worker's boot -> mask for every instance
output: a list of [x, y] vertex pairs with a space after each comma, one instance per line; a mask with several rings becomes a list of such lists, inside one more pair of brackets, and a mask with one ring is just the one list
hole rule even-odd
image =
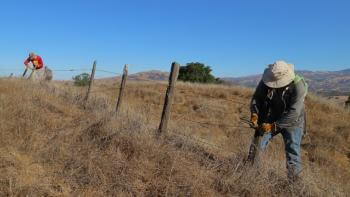
[[302, 180], [300, 176], [300, 171], [298, 172], [295, 170], [290, 169], [289, 171], [288, 169], [288, 175], [287, 173], [288, 181], [293, 184], [297, 184], [302, 182]]

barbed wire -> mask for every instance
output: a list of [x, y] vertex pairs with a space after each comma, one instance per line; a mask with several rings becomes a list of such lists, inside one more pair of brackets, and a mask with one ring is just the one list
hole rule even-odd
[[[218, 150], [226, 150], [227, 152], [227, 149], [223, 147], [225, 146], [223, 145], [213, 144], [206, 141], [207, 139], [202, 138], [198, 136], [194, 137], [183, 133], [177, 132], [172, 131], [171, 133], [176, 135], [178, 136], [185, 137], [193, 141], [195, 141], [199, 143], [207, 145]], [[251, 127], [236, 126], [239, 127], [243, 128], [247, 128], [251, 129]]]
[[[101, 93], [106, 93], [109, 91], [103, 90], [94, 90], [89, 92], [92, 94]], [[116, 91], [117, 93], [117, 90]]]
[[96, 69], [96, 71], [98, 71], [112, 74], [121, 75], [121, 73], [114, 72], [106, 70]]
[[[145, 63], [147, 64], [136, 64], [130, 63], [132, 64], [126, 64], [130, 67], [147, 67], [158, 68], [162, 68], [166, 66], [167, 65], [161, 65], [149, 64]], [[170, 64], [169, 65], [170, 67]]]
[[223, 98], [219, 98], [208, 95], [206, 95], [207, 97], [215, 99], [223, 100], [238, 104], [245, 105], [249, 105], [249, 103], [245, 103], [237, 101], [236, 101], [229, 99]]
[[[219, 127], [234, 128], [240, 128], [251, 129], [251, 127], [249, 126], [246, 126], [232, 125], [219, 123], [205, 122], [201, 122], [188, 119], [185, 118], [185, 116], [189, 116], [191, 114], [195, 112], [193, 111], [190, 112], [185, 114], [181, 114], [174, 112], [172, 112], [179, 116], [181, 116], [175, 120], [177, 121], [184, 120], [190, 122], [198, 124], [202, 126], [202, 127], [209, 128], [202, 125], [207, 125]], [[243, 119], [245, 118], [240, 117], [241, 122], [240, 123], [246, 124], [250, 125], [249, 124], [250, 121], [247, 119]], [[158, 103], [149, 103], [147, 104], [157, 106], [159, 107], [163, 105], [164, 104]], [[229, 112], [228, 112], [222, 112], [220, 113], [229, 114]], [[175, 104], [174, 102], [173, 104]], [[153, 115], [155, 115], [154, 113]]]
[[205, 141], [207, 140], [203, 138], [196, 136], [198, 137], [194, 137], [181, 133], [172, 131], [171, 134], [173, 134], [177, 136], [184, 137], [191, 140], [191, 141], [195, 141], [199, 143], [207, 145], [217, 149], [218, 150], [224, 150], [225, 148], [221, 145], [222, 146], [215, 144], [213, 144]]
[[[202, 122], [186, 119], [184, 118], [183, 120], [190, 122], [196, 123], [202, 125], [207, 125], [219, 127], [224, 127], [239, 128], [248, 128], [250, 129], [251, 127], [242, 126], [234, 125], [224, 124], [218, 123], [206, 122]], [[243, 121], [242, 123], [244, 123]]]
[[83, 71], [92, 71], [88, 69], [49, 69], [56, 72], [57, 71], [58, 72], [62, 72], [60, 71], [64, 72], [68, 72]]
[[[51, 67], [46, 66], [51, 70], [57, 72], [68, 72], [85, 71], [89, 71], [90, 73], [91, 69], [85, 68], [81, 68], [77, 69], [77, 68], [59, 69], [55, 69]], [[122, 73], [120, 73], [104, 69], [96, 69], [96, 71], [108, 73], [119, 75]], [[9, 68], [3, 69], [5, 68], [0, 68], [0, 71], [22, 71], [25, 69], [15, 68]]]
[[0, 68], [0, 71], [23, 71], [23, 69], [18, 69], [20, 68], [16, 69], [4, 69]]

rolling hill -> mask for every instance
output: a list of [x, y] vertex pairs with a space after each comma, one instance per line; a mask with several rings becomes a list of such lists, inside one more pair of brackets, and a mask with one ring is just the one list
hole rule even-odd
[[139, 73], [132, 74], [127, 77], [129, 78], [127, 79], [140, 81], [145, 80], [152, 80], [159, 81], [168, 80], [169, 76], [169, 74], [168, 72], [164, 72], [157, 70], [150, 70], [152, 71], [141, 72], [137, 72]]
[[[345, 70], [337, 71], [311, 71], [301, 70], [296, 72], [302, 75], [306, 80], [309, 85], [309, 90], [313, 92], [319, 93], [325, 95], [346, 95], [350, 93], [350, 68]], [[251, 75], [253, 76], [239, 77], [236, 78], [228, 77], [222, 79], [228, 83], [243, 86], [250, 87], [255, 87], [261, 79], [261, 75]]]
[[[296, 72], [302, 75], [306, 80], [309, 86], [309, 91], [323, 95], [328, 96], [339, 96], [350, 95], [350, 68], [345, 70], [337, 71], [313, 71], [301, 70]], [[129, 75], [128, 80], [141, 81], [145, 81], [149, 80], [154, 81], [161, 81], [168, 80], [169, 74], [170, 73], [166, 72], [155, 70], [141, 72]], [[222, 78], [225, 82], [229, 84], [238, 85], [246, 87], [255, 88], [261, 79], [261, 74], [255, 75], [233, 78], [235, 77], [226, 77]]]

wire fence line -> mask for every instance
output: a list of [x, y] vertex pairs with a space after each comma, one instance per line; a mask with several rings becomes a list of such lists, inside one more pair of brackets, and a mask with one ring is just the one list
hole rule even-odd
[[[213, 127], [228, 128], [235, 128], [244, 130], [245, 129], [250, 129], [252, 128], [248, 126], [244, 126], [243, 124], [247, 124], [247, 121], [243, 120], [239, 121], [239, 125], [234, 125], [217, 122], [213, 122], [207, 121], [203, 122], [201, 121], [193, 120], [190, 118], [188, 118], [190, 114], [176, 114], [181, 117], [176, 121], [181, 121], [181, 120], [199, 125], [199, 126], [207, 128]], [[173, 131], [172, 134], [183, 137], [199, 143], [207, 145], [214, 148], [224, 150], [224, 146], [207, 142], [207, 140], [198, 136], [195, 137], [191, 136], [181, 133]], [[77, 68], [57, 69], [53, 69], [49, 68], [54, 72], [90, 72], [91, 70], [92, 69], [81, 68]], [[214, 97], [209, 95], [206, 95], [208, 98], [224, 100], [234, 103], [236, 103], [244, 106], [248, 105], [248, 103], [238, 102], [240, 101], [235, 101], [225, 98], [218, 97]], [[93, 74], [95, 71], [103, 73], [111, 74], [114, 76], [119, 76], [122, 74], [117, 72], [116, 72], [106, 69], [94, 69]], [[109, 89], [97, 89], [99, 90], [94, 90], [89, 93], [98, 93], [107, 92], [111, 90]], [[167, 95], [167, 93], [165, 94], [166, 93], [154, 92], [162, 96]], [[162, 106], [162, 104], [156, 104], [150, 103], [154, 105]], [[154, 82], [154, 80], [147, 80], [147, 79], [144, 81], [150, 81]], [[14, 70], [12, 69], [6, 69], [7, 71]], [[0, 71], [5, 70], [0, 68]], [[173, 103], [174, 106], [178, 103]], [[93, 80], [94, 76], [92, 76]], [[15, 69], [18, 70], [20, 69]], [[176, 112], [171, 112], [174, 113]]]
[[[59, 71], [57, 72], [66, 71], [91, 71], [91, 65], [85, 64], [87, 65], [55, 65], [47, 64], [44, 66], [49, 68], [53, 71]], [[7, 64], [7, 65], [0, 64], [0, 71], [23, 71], [25, 66], [20, 64], [12, 65]], [[136, 64], [132, 63], [130, 64], [126, 64], [130, 67], [134, 67], [143, 68], [141, 67], [150, 68], [156, 68], [152, 70], [159, 70], [162, 68], [166, 67], [166, 65], [148, 64], [149, 63], [143, 64], [138, 63]], [[110, 65], [103, 64], [103, 65], [97, 67], [108, 68], [122, 68], [122, 66]], [[95, 71], [108, 72], [106, 73], [117, 74], [122, 74], [117, 72], [111, 71], [108, 69], [98, 69]]]
[[170, 133], [172, 133], [172, 134], [177, 136], [179, 137], [183, 137], [195, 142], [209, 146], [218, 150], [225, 150], [224, 146], [223, 145], [213, 144], [206, 141], [207, 140], [198, 136], [197, 137], [193, 137], [189, 135], [183, 133], [175, 132], [174, 131]]
[[[190, 116], [189, 115], [194, 112], [190, 112], [185, 114], [181, 114], [174, 112], [172, 112], [181, 117], [176, 119], [176, 121], [179, 121], [183, 120], [189, 122], [196, 123], [196, 124], [201, 126], [202, 127], [209, 128], [208, 126], [222, 127], [227, 128], [238, 128], [247, 129], [251, 129], [250, 125], [249, 127], [249, 123], [250, 122], [247, 118], [241, 117], [239, 122], [240, 124], [244, 124], [248, 125], [248, 126], [237, 125], [223, 124], [225, 123], [205, 122], [197, 121], [186, 118], [186, 116]], [[155, 116], [158, 116], [158, 114], [151, 113]], [[155, 104], [149, 103], [152, 105], [157, 105]], [[204, 126], [205, 125], [207, 126]]]
[[[94, 94], [99, 93], [110, 93], [111, 90], [97, 89], [99, 90], [94, 90], [90, 92]], [[115, 90], [116, 94], [118, 91], [119, 90]]]
[[[189, 122], [191, 122], [196, 123], [200, 125], [206, 125], [219, 127], [223, 127], [230, 128], [228, 127], [235, 128], [251, 128], [249, 127], [248, 127], [237, 125], [222, 124], [220, 123], [204, 122], [196, 121], [188, 119], [182, 119]], [[243, 121], [242, 123], [244, 123]]]
[[56, 72], [68, 72], [83, 71], [91, 71], [88, 69], [49, 69]]
[[[68, 72], [83, 71], [89, 72], [92, 70], [90, 69], [49, 69], [56, 72]], [[107, 70], [97, 69], [95, 70], [100, 72], [107, 73], [118, 75], [121, 75], [121, 73], [119, 73]]]
[[[240, 117], [240, 119], [239, 123], [248, 125], [248, 126], [234, 125], [227, 124], [214, 122], [203, 122], [192, 120], [185, 117], [188, 116], [195, 112], [196, 111], [192, 111], [190, 112], [185, 114], [181, 114], [174, 112], [172, 112], [179, 116], [181, 116], [175, 120], [178, 121], [183, 120], [185, 121], [195, 123], [198, 125], [200, 125], [202, 127], [209, 128], [208, 126], [222, 127], [227, 128], [236, 128], [251, 129], [250, 125], [249, 127], [249, 121], [248, 118]], [[159, 107], [160, 107], [163, 105], [158, 103], [147, 103], [147, 105], [153, 105]], [[229, 112], [219, 112], [221, 113], [228, 114], [232, 114]], [[173, 103], [173, 105], [176, 105], [176, 103]], [[157, 115], [153, 114], [153, 115], [157, 116], [158, 114]]]
[[[247, 118], [243, 117], [239, 117], [241, 121], [237, 122], [241, 125], [232, 125], [220, 123], [204, 122], [197, 121], [186, 118], [186, 116], [189, 116], [192, 112], [184, 114], [180, 114], [175, 112], [171, 112], [181, 117], [174, 119], [176, 120], [173, 121], [178, 122], [182, 120], [193, 123], [202, 127], [206, 128], [210, 128], [209, 126], [219, 127], [230, 128], [240, 129], [240, 132], [246, 131], [249, 132], [253, 128], [249, 126], [249, 122], [250, 122]], [[207, 142], [207, 139], [199, 137], [200, 136], [193, 137], [190, 135], [174, 131], [174, 129], [171, 129], [171, 134], [175, 135], [179, 137], [183, 137], [197, 143], [204, 144], [215, 149], [228, 151], [227, 148], [224, 148], [224, 145], [217, 145]], [[152, 116], [160, 116], [161, 114], [162, 113], [157, 114], [153, 112], [149, 111], [148, 113], [152, 114]], [[161, 104], [155, 104], [149, 103], [153, 105], [159, 106]]]
[[111, 71], [106, 70], [96, 69], [96, 71], [100, 71], [101, 72], [113, 74], [117, 75], [121, 75], [121, 73], [119, 73]]
[[[203, 122], [192, 120], [188, 118], [185, 117], [189, 115], [190, 114], [176, 114], [181, 116], [183, 120], [189, 122], [194, 123], [203, 127], [209, 128], [208, 126], [220, 127], [229, 128], [234, 128], [251, 129], [251, 127], [247, 126], [237, 125], [233, 125], [220, 123], [210, 122]], [[248, 103], [246, 103], [235, 101], [228, 99], [222, 98], [218, 98], [211, 96], [206, 95], [210, 98], [224, 100], [242, 105], [248, 105]], [[96, 69], [96, 71], [104, 72], [114, 74], [121, 74], [111, 71], [99, 69]], [[90, 93], [98, 93], [110, 91], [109, 89], [103, 89], [101, 90], [95, 90]], [[166, 93], [154, 92], [162, 96], [166, 95], [164, 94]], [[238, 123], [247, 124], [248, 124], [247, 121], [241, 121]], [[156, 104], [152, 103], [150, 104], [155, 105], [162, 106], [162, 104]], [[73, 69], [69, 69], [71, 70], [62, 70], [65, 71], [73, 71]], [[148, 81], [154, 81], [152, 80], [145, 80]], [[173, 105], [176, 105], [176, 103], [173, 103]], [[180, 135], [179, 133], [176, 134]]]
[[[62, 68], [56, 68], [52, 66], [44, 66], [50, 69], [51, 71], [56, 72], [91, 72], [91, 69], [87, 68], [76, 68], [79, 66], [62, 66]], [[24, 72], [25, 68], [24, 66], [21, 70], [21, 68], [10, 67], [6, 66], [6, 68], [4, 68], [0, 66], [0, 72], [5, 72], [8, 74], [16, 72], [17, 73], [21, 74], [21, 72]], [[113, 71], [104, 68], [102, 69], [96, 69], [97, 72], [105, 73], [115, 75], [121, 75], [121, 73]], [[83, 66], [86, 67], [88, 66]], [[16, 67], [18, 67], [17, 65]]]
[[[169, 133], [179, 137], [185, 138], [191, 141], [199, 144], [203, 144], [211, 148], [213, 148], [217, 150], [224, 151], [231, 153], [235, 153], [231, 151], [224, 147], [226, 146], [222, 144], [214, 144], [207, 141], [208, 140], [199, 136], [195, 136], [195, 137], [188, 134], [177, 132], [173, 130]], [[242, 126], [224, 125], [227, 127], [241, 128], [240, 132], [244, 131], [244, 129], [253, 129], [249, 126]], [[190, 120], [186, 120], [185, 118], [185, 121], [190, 121], [197, 124], [202, 125], [203, 123], [196, 121]], [[217, 126], [216, 124], [204, 123], [207, 125]], [[241, 122], [239, 123], [246, 124], [245, 122]], [[248, 130], [247, 130], [245, 131], [252, 132]], [[208, 128], [207, 126], [206, 128]], [[252, 133], [254, 133], [253, 131]]]
[[[218, 150], [223, 150], [228, 151], [227, 148], [224, 148], [224, 145], [220, 144], [213, 144], [206, 141], [208, 140], [199, 136], [194, 137], [190, 135], [187, 134], [174, 131], [172, 131], [171, 134], [173, 134], [177, 136], [184, 137], [192, 141], [194, 141], [201, 144], [205, 144], [205, 145], [209, 146]], [[253, 129], [249, 126], [232, 126], [231, 124], [232, 127], [236, 128], [249, 129]], [[200, 122], [194, 121], [190, 121], [199, 124], [203, 124]], [[246, 122], [242, 122], [243, 124]], [[213, 124], [208, 124], [211, 125]], [[241, 131], [243, 131], [242, 129]], [[229, 152], [231, 152], [230, 150]]]
[[[55, 80], [71, 80], [76, 76], [85, 73], [89, 74], [91, 71], [91, 69], [78, 69], [74, 68], [62, 69], [53, 69], [49, 69], [53, 72], [53, 76]], [[96, 69], [96, 74], [95, 79], [101, 79], [108, 78], [119, 77], [122, 75], [121, 74], [117, 72], [105, 69]], [[25, 77], [23, 76], [22, 76], [25, 70], [26, 69], [4, 69], [0, 68], [0, 77]], [[25, 76], [28, 76], [30, 72], [25, 73], [28, 74]], [[68, 74], [63, 74], [65, 73], [70, 73]]]

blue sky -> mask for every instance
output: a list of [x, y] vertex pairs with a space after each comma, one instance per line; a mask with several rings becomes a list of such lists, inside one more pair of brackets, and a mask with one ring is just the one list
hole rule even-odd
[[[156, 69], [166, 71], [170, 70], [170, 63], [175, 60], [182, 64], [194, 61], [202, 62], [212, 67], [214, 75], [221, 77], [226, 76], [240, 76], [261, 73], [266, 65], [280, 58], [295, 64], [296, 69], [311, 70], [337, 70], [350, 68], [350, 1], [298, 0], [291, 1], [231, 0], [133, 0], [126, 1], [112, 0], [50, 0], [36, 0], [26, 1], [13, 0], [1, 2], [0, 23], [0, 54], [2, 60], [0, 64], [0, 76], [13, 72], [17, 74], [23, 71], [23, 61], [30, 51], [34, 51], [43, 57], [45, 64], [54, 69], [66, 69], [70, 68], [89, 69], [96, 58], [98, 68], [120, 73], [124, 64], [129, 64], [130, 72], [135, 72]], [[71, 72], [56, 72], [56, 78], [70, 78]]]

